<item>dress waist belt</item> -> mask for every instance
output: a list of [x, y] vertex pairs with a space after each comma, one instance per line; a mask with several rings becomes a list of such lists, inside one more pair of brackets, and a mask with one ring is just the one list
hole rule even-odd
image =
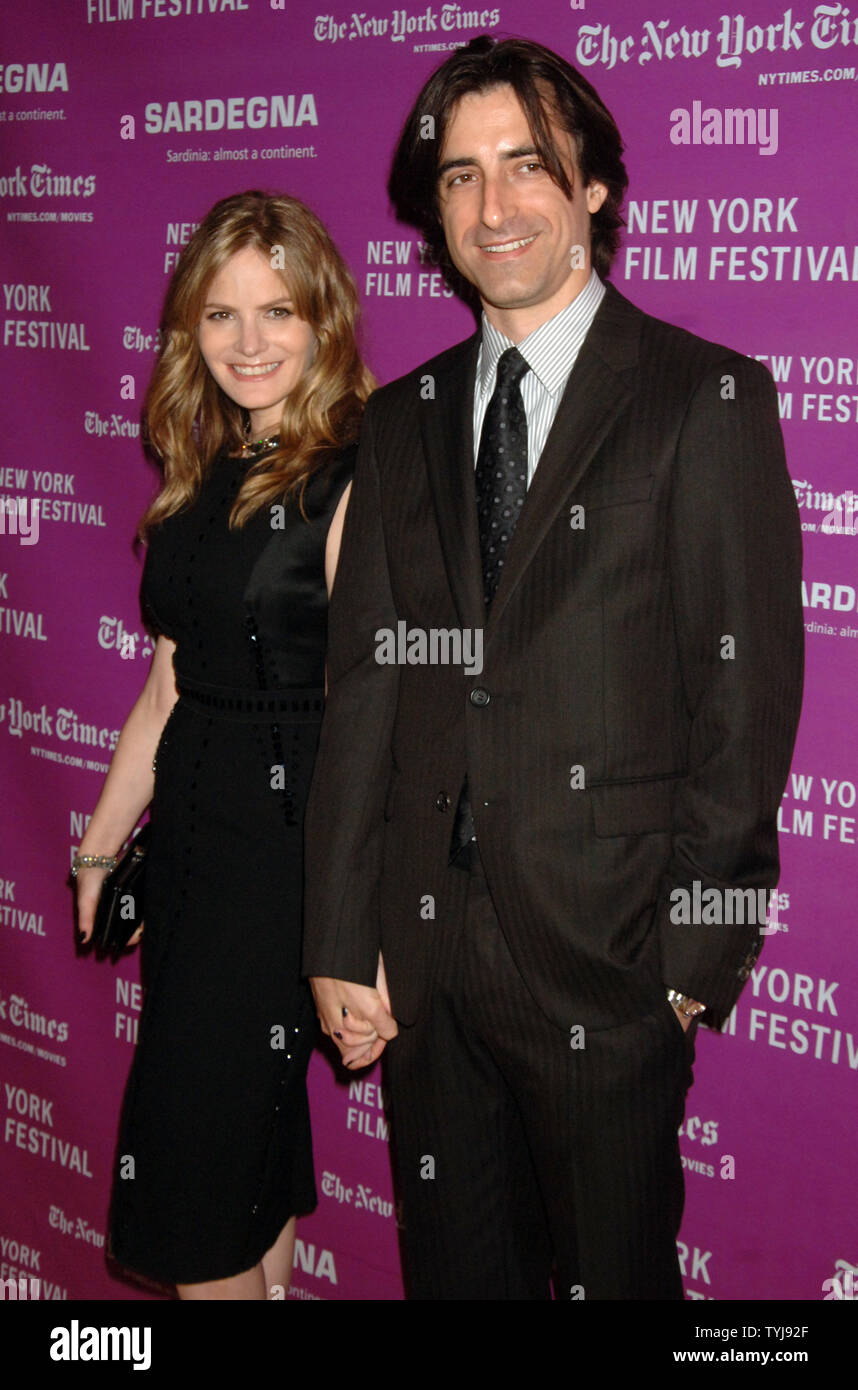
[[278, 690], [245, 689], [217, 686], [197, 681], [176, 673], [176, 688], [183, 703], [212, 715], [249, 722], [296, 723], [319, 723], [324, 710], [324, 687], [294, 687]]

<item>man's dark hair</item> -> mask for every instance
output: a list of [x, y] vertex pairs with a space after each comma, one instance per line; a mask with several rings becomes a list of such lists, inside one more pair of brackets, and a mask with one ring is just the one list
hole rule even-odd
[[421, 229], [433, 260], [451, 269], [438, 208], [438, 168], [446, 131], [456, 104], [465, 95], [485, 92], [503, 83], [512, 87], [525, 113], [537, 153], [551, 178], [568, 198], [573, 193], [566, 171], [551, 139], [546, 114], [572, 135], [578, 164], [585, 188], [594, 179], [606, 186], [608, 194], [599, 211], [591, 215], [592, 263], [598, 274], [606, 279], [619, 245], [619, 228], [625, 224], [619, 212], [629, 182], [622, 159], [623, 145], [616, 123], [595, 90], [575, 68], [545, 46], [523, 39], [496, 40], [482, 35], [456, 51], [434, 72], [422, 89], [406, 121], [394, 155], [388, 191], [399, 218]]

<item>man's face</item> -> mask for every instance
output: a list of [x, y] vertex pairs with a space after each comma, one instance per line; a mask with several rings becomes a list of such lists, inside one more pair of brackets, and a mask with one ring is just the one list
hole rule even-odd
[[[599, 208], [607, 195], [605, 186], [594, 182], [585, 189], [576, 165], [572, 137], [550, 121], [550, 135], [565, 165], [573, 196], [567, 199], [539, 161], [525, 115], [513, 89], [507, 84], [463, 97], [454, 109], [440, 155], [438, 191], [439, 208], [449, 254], [460, 273], [477, 287], [489, 320], [512, 337], [509, 327], [516, 329], [519, 338], [568, 304], [586, 283], [590, 274], [590, 215]], [[576, 264], [580, 257], [573, 248], [583, 248], [584, 265]]]

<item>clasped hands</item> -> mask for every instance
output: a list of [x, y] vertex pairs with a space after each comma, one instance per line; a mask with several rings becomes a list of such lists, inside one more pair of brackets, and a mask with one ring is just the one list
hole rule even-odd
[[376, 988], [327, 977], [311, 977], [310, 982], [322, 1031], [333, 1039], [340, 1052], [344, 1065], [351, 1069], [368, 1066], [380, 1056], [387, 1042], [398, 1034], [398, 1027], [392, 1013], [382, 957], [379, 953]]

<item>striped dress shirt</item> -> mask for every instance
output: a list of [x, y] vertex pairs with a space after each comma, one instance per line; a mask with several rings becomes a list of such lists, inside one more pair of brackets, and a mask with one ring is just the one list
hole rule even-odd
[[571, 303], [536, 329], [516, 345], [490, 323], [484, 312], [482, 316], [482, 339], [478, 356], [474, 396], [473, 432], [475, 467], [483, 421], [495, 386], [497, 363], [503, 351], [515, 345], [530, 367], [522, 379], [520, 387], [528, 426], [528, 488], [531, 483], [566, 384], [582, 344], [605, 292], [604, 286], [594, 269], [587, 283]]

